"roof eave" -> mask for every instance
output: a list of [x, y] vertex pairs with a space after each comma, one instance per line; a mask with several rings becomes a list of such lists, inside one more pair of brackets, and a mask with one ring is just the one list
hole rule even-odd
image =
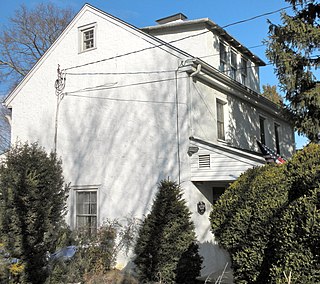
[[225, 41], [246, 56], [251, 60], [260, 66], [266, 66], [266, 63], [264, 61], [254, 54], [247, 48], [233, 37], [224, 29], [208, 18], [202, 18], [200, 19], [176, 22], [159, 25], [145, 27], [140, 30], [150, 33], [154, 31], [158, 31], [171, 29], [180, 27], [184, 27], [193, 26], [201, 24], [205, 25], [209, 32], [215, 32]]

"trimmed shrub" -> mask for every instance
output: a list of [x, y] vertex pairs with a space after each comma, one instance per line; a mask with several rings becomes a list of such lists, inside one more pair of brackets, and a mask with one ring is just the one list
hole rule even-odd
[[283, 165], [269, 165], [249, 170], [230, 186], [218, 202], [214, 205], [210, 216], [213, 232], [218, 239], [221, 246], [225, 248], [230, 254], [236, 283], [285, 283], [285, 275], [291, 273], [294, 283], [320, 283], [320, 262], [319, 255], [320, 231], [319, 222], [320, 218], [319, 203], [320, 193], [319, 189], [320, 175], [320, 145], [311, 144], [295, 155], [290, 161]]

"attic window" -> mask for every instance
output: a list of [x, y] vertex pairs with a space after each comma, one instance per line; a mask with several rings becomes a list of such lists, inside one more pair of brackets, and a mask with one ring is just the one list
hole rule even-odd
[[210, 155], [199, 155], [199, 168], [210, 168]]
[[79, 46], [80, 52], [82, 52], [94, 49], [96, 46], [96, 25], [94, 24], [90, 24], [92, 25], [87, 25], [80, 28], [79, 29]]

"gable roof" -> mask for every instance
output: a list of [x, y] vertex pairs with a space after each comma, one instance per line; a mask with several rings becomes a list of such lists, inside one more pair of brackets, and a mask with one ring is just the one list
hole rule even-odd
[[48, 49], [31, 69], [28, 73], [20, 82], [6, 97], [2, 103], [9, 108], [12, 101], [23, 87], [25, 85], [46, 59], [63, 39], [66, 35], [74, 26], [78, 20], [85, 12], [90, 11], [100, 16], [107, 18], [116, 24], [125, 27], [138, 36], [145, 39], [150, 43], [154, 45], [154, 48], [168, 49], [172, 52], [184, 58], [189, 58], [193, 56], [178, 48], [177, 48], [162, 40], [145, 32], [138, 28], [120, 19], [97, 8], [89, 4], [84, 4], [84, 5], [71, 21], [61, 34], [56, 40]]

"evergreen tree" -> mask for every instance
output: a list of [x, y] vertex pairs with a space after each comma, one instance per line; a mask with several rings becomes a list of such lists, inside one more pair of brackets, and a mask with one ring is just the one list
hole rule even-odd
[[269, 165], [249, 170], [233, 183], [214, 206], [210, 216], [213, 232], [218, 239], [220, 244], [230, 253], [236, 283], [248, 284], [287, 283], [285, 275], [291, 274], [293, 283], [301, 284], [310, 283], [320, 283], [320, 152], [320, 146], [312, 143], [292, 157], [292, 159], [283, 165]]
[[286, 99], [289, 103], [287, 107], [295, 124], [297, 131], [306, 135], [312, 141], [317, 141], [318, 133], [320, 133], [320, 85], [315, 70], [319, 67], [320, 61], [319, 51], [320, 45], [320, 2], [313, 0], [285, 0], [293, 5], [294, 16], [290, 16], [285, 13], [282, 14], [282, 25], [270, 24], [268, 47], [266, 55], [275, 66], [276, 73], [279, 80], [281, 89], [284, 91]]
[[283, 104], [283, 100], [279, 93], [278, 93], [275, 85], [272, 86], [268, 84], [267, 85], [263, 85], [262, 88], [263, 89], [262, 96], [266, 97], [267, 98], [279, 106], [282, 106]]
[[21, 260], [24, 266], [24, 282], [29, 283], [44, 283], [48, 272], [46, 269], [46, 251], [55, 251], [55, 245], [60, 227], [63, 221], [66, 207], [66, 199], [69, 188], [64, 183], [62, 172], [61, 161], [57, 159], [54, 153], [48, 154], [35, 143], [30, 145], [26, 144], [19, 144], [14, 147], [7, 153], [6, 158], [0, 169], [0, 200], [2, 214], [0, 218], [1, 238], [4, 243], [6, 250], [10, 253], [11, 257], [15, 257]]
[[154, 281], [163, 281], [166, 283], [195, 283], [195, 278], [200, 274], [202, 259], [198, 253], [198, 246], [196, 243], [196, 236], [194, 230], [194, 226], [190, 218], [191, 213], [187, 207], [184, 199], [183, 201], [181, 188], [174, 182], [167, 180], [162, 180], [159, 185], [159, 190], [156, 196], [150, 213], [145, 219], [140, 229], [136, 245], [134, 250], [136, 255], [134, 262], [137, 267], [141, 280]]

